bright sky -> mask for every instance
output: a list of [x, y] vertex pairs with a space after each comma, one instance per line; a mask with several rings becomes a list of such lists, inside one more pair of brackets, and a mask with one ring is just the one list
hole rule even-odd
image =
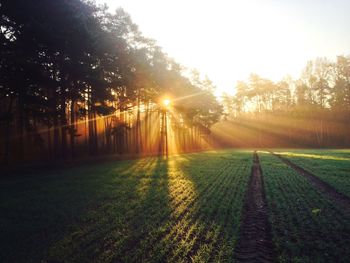
[[294, 78], [298, 77], [307, 60], [325, 56], [334, 59], [336, 55], [346, 55], [350, 53], [350, 0], [344, 0], [209, 0], [95, 0], [99, 3], [107, 3], [112, 10], [120, 6], [130, 14], [133, 20], [147, 37], [154, 38], [167, 54], [186, 67], [198, 69], [202, 74], [207, 74], [217, 86], [219, 92], [233, 92], [237, 80], [244, 80], [253, 72], [276, 81], [289, 74]]

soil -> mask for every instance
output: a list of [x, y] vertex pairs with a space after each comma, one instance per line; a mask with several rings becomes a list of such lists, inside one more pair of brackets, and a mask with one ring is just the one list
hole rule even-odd
[[238, 242], [235, 251], [235, 258], [237, 262], [276, 262], [272, 240], [271, 227], [268, 218], [268, 209], [265, 195], [263, 177], [258, 155], [255, 151], [254, 153], [252, 171], [245, 198], [242, 214], [242, 220]]

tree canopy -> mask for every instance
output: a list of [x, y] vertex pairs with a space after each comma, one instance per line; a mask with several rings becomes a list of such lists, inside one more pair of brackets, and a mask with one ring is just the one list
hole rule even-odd
[[[236, 86], [236, 93], [232, 97], [226, 94], [223, 101], [226, 111], [231, 114], [231, 124], [235, 127], [231, 131], [231, 139], [225, 142], [229, 145], [251, 146], [277, 147], [279, 146], [298, 147], [342, 147], [350, 145], [350, 125], [349, 121], [350, 115], [350, 57], [341, 55], [334, 61], [324, 58], [320, 58], [307, 62], [299, 79], [294, 80], [289, 76], [275, 83], [256, 74], [252, 74], [248, 81], [239, 81]], [[237, 137], [242, 137], [241, 142], [237, 143]], [[221, 124], [216, 129], [224, 129]], [[250, 137], [242, 136], [249, 133]]]
[[[194, 128], [200, 131], [208, 130], [220, 117], [222, 109], [211, 91], [212, 83], [207, 80], [195, 81], [183, 75], [183, 67], [167, 56], [155, 41], [144, 36], [126, 12], [120, 8], [113, 13], [107, 11], [107, 6], [98, 6], [92, 1], [69, 0], [57, 1], [42, 0], [36, 1], [14, 0], [1, 2], [0, 13], [1, 44], [0, 79], [1, 149], [4, 161], [16, 158], [24, 159], [34, 154], [54, 158], [66, 158], [69, 153], [74, 157], [80, 147], [95, 155], [102, 149], [103, 153], [119, 152], [124, 153], [139, 152], [138, 145], [152, 132], [148, 126], [155, 126], [156, 116], [160, 98], [167, 96], [173, 99], [173, 107], [176, 111], [178, 118], [173, 117], [171, 121], [185, 123], [186, 135], [193, 143]], [[200, 135], [191, 147], [199, 147]], [[141, 151], [152, 151], [151, 146]], [[157, 127], [162, 124], [158, 120]], [[154, 141], [148, 144], [158, 144]]]

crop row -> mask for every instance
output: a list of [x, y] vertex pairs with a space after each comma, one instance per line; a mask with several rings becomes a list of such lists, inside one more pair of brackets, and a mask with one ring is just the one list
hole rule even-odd
[[141, 161], [125, 172], [116, 171], [110, 187], [115, 187], [118, 191], [110, 191], [106, 195], [103, 202], [92, 208], [74, 225], [69, 233], [51, 248], [47, 257], [51, 260], [88, 261], [104, 262], [113, 261], [133, 262], [148, 261], [187, 261], [191, 259], [200, 262], [210, 260], [231, 260], [240, 223], [240, 216], [244, 194], [246, 189], [251, 163], [251, 152], [222, 152], [172, 156], [165, 160], [156, 158], [145, 161]]
[[279, 262], [346, 262], [350, 255], [350, 221], [347, 215], [334, 203], [314, 188], [310, 184], [307, 180], [283, 163], [276, 157], [268, 153], [259, 153], [264, 179], [264, 183], [269, 210], [269, 219], [272, 227], [274, 244], [277, 250]]

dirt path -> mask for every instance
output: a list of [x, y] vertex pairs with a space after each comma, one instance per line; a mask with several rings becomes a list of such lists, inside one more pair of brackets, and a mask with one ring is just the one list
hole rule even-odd
[[308, 179], [311, 184], [317, 189], [319, 190], [323, 193], [329, 198], [344, 208], [345, 208], [348, 213], [350, 213], [350, 198], [347, 196], [337, 191], [337, 190], [327, 183], [323, 181], [319, 178], [310, 172], [297, 165], [288, 159], [278, 154], [271, 152], [270, 153], [277, 157], [282, 161], [301, 175]]
[[242, 214], [242, 222], [238, 242], [235, 251], [235, 258], [237, 262], [275, 262], [274, 252], [272, 240], [271, 228], [268, 221], [267, 203], [265, 197], [264, 186], [261, 167], [260, 168], [259, 158], [256, 152], [254, 151], [252, 171], [245, 198]]

